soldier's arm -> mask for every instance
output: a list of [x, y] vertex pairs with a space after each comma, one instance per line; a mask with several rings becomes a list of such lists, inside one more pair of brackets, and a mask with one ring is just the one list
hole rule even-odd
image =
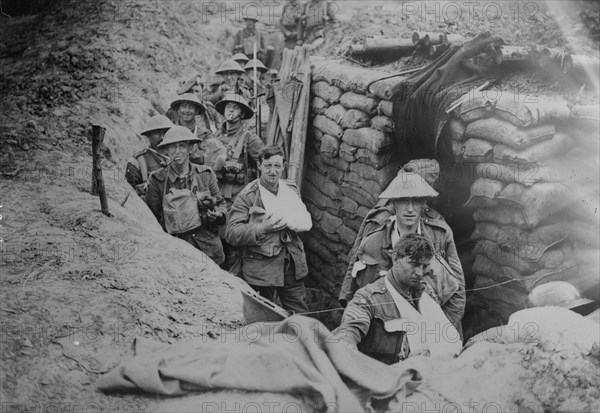
[[350, 302], [344, 311], [340, 326], [332, 332], [332, 336], [336, 339], [345, 341], [355, 346], [359, 344], [365, 337], [369, 329], [373, 315], [370, 300], [367, 296], [364, 290], [359, 290]]
[[249, 224], [250, 210], [252, 203], [250, 199], [247, 195], [246, 191], [242, 191], [236, 198], [230, 210], [229, 222], [226, 229], [225, 238], [228, 243], [234, 246], [240, 246], [259, 245], [260, 239], [264, 236], [259, 224]]
[[263, 150], [264, 144], [260, 138], [255, 134], [251, 133], [248, 142], [248, 154], [255, 162], [258, 166], [259, 160], [259, 153]]
[[162, 192], [161, 183], [156, 178], [154, 174], [151, 174], [148, 180], [148, 187], [145, 200], [149, 208], [163, 228], [164, 229], [163, 215], [162, 206]]
[[461, 263], [455, 245], [451, 230], [448, 234], [448, 238], [446, 244], [446, 259], [459, 283], [459, 286], [457, 290], [443, 307], [444, 312], [456, 328], [460, 331], [460, 325], [466, 306], [466, 296], [464, 275]]
[[219, 213], [223, 216], [217, 220], [216, 225], [222, 225], [226, 223], [227, 217], [227, 211], [226, 202], [218, 186], [218, 182], [215, 174], [212, 170], [210, 171], [209, 186], [211, 196], [215, 198], [215, 212]]

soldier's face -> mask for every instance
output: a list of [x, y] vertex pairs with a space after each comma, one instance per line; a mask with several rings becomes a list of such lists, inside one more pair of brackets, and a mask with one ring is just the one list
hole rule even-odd
[[197, 113], [196, 105], [186, 102], [184, 102], [180, 104], [177, 112], [181, 119], [185, 122], [191, 122], [195, 117]]
[[425, 274], [429, 271], [430, 267], [431, 259], [424, 259], [414, 260], [407, 256], [403, 258], [394, 257], [393, 262], [393, 268], [392, 275], [400, 286], [407, 288], [416, 288], [422, 280]]
[[166, 131], [167, 130], [156, 130], [150, 132], [146, 135], [148, 138], [150, 142], [150, 144], [152, 148], [156, 148], [160, 142], [161, 142]]
[[226, 73], [222, 73], [222, 76], [226, 85], [230, 87], [234, 87], [236, 83], [238, 78], [238, 74], [235, 72], [224, 72]]
[[284, 161], [282, 155], [274, 155], [267, 159], [263, 159], [263, 160], [259, 167], [261, 174], [261, 181], [272, 185], [276, 184], [282, 176], [284, 165]]
[[402, 198], [400, 199], [394, 199], [393, 202], [395, 208], [397, 223], [404, 227], [411, 227], [417, 224], [425, 205], [425, 200], [421, 198]]
[[177, 166], [181, 166], [188, 162], [190, 150], [190, 144], [187, 142], [177, 142], [168, 146], [167, 151], [169, 157]]
[[203, 94], [203, 89], [201, 85], [197, 85], [192, 88], [193, 93], [201, 100], [202, 100]]
[[254, 20], [245, 20], [246, 28], [250, 30], [253, 30], [255, 28], [255, 24], [256, 24]]
[[227, 121], [231, 122], [235, 122], [240, 119], [241, 119], [242, 109], [237, 103], [232, 102], [228, 102], [225, 107], [224, 112], [224, 116], [226, 120]]

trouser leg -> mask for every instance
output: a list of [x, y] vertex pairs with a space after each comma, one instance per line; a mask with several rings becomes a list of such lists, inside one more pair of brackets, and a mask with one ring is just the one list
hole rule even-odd
[[308, 307], [306, 303], [306, 291], [303, 280], [296, 280], [295, 275], [295, 267], [293, 261], [286, 257], [284, 280], [284, 287], [277, 287], [277, 292], [282, 303], [282, 307], [286, 310], [291, 311], [294, 313], [303, 313], [308, 312]]

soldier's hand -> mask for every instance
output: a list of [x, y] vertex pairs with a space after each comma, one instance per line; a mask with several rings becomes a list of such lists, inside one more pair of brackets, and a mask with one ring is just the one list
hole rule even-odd
[[137, 192], [138, 196], [142, 196], [146, 194], [147, 190], [147, 182], [145, 183], [139, 184], [135, 186], [136, 194]]
[[284, 220], [283, 216], [278, 214], [274, 214], [268, 213], [265, 218], [263, 222], [263, 229], [264, 233], [269, 233], [279, 231], [284, 229], [287, 225]]
[[224, 214], [222, 211], [208, 210], [207, 213], [208, 220], [211, 222], [215, 222], [223, 219], [224, 218]]

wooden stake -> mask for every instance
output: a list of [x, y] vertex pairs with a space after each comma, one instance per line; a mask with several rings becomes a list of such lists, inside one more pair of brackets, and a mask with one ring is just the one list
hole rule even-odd
[[92, 155], [93, 159], [92, 180], [92, 189], [91, 191], [92, 195], [99, 195], [100, 199], [102, 213], [110, 217], [110, 214], [108, 208], [106, 194], [100, 162], [100, 147], [101, 147], [106, 129], [99, 125], [92, 125]]

